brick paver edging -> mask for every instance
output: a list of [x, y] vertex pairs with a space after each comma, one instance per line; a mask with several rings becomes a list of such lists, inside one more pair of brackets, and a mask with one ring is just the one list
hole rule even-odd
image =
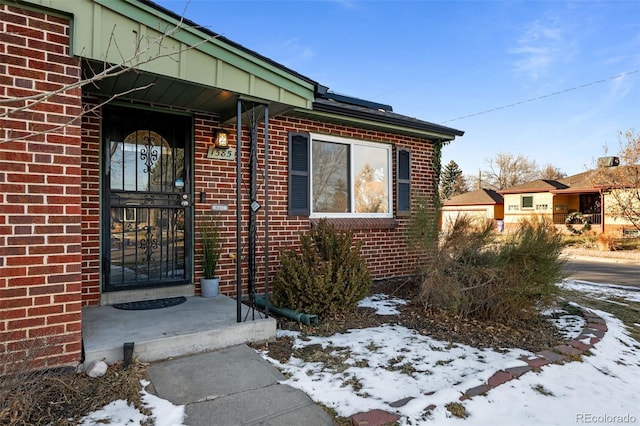
[[[528, 365], [522, 366], [514, 367], [498, 371], [488, 379], [486, 383], [467, 390], [459, 399], [462, 401], [470, 398], [474, 396], [485, 394], [490, 390], [513, 379], [517, 378], [529, 371], [538, 371], [542, 367], [549, 364], [561, 364], [575, 360], [580, 359], [581, 355], [592, 348], [596, 343], [600, 342], [607, 330], [606, 321], [599, 316], [583, 310], [583, 316], [586, 320], [586, 324], [581, 333], [577, 338], [568, 341], [564, 344], [558, 345], [548, 350], [544, 350], [536, 353], [534, 357], [524, 357], [520, 358]], [[583, 342], [586, 339], [590, 340], [588, 344]]]
[[[580, 335], [576, 338], [565, 342], [550, 349], [538, 352], [532, 357], [520, 357], [527, 365], [513, 367], [498, 371], [491, 376], [485, 383], [467, 390], [459, 399], [463, 401], [479, 395], [483, 395], [492, 389], [511, 380], [515, 379], [530, 371], [539, 371], [543, 366], [551, 364], [561, 364], [572, 361], [577, 360], [603, 338], [608, 329], [605, 320], [599, 316], [587, 311], [581, 310], [586, 323]], [[368, 412], [360, 413], [350, 416], [353, 426], [380, 426], [392, 423], [398, 420], [400, 416], [381, 410], [377, 409]], [[402, 400], [390, 403], [390, 407], [400, 407], [414, 398], [406, 398]], [[430, 410], [436, 406], [429, 406]], [[583, 343], [588, 339], [589, 343]]]

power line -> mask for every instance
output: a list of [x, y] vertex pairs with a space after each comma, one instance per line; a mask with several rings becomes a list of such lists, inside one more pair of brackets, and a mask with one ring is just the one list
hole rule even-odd
[[536, 101], [554, 96], [584, 88], [626, 76], [640, 72], [640, 70], [633, 70], [635, 71], [626, 72], [618, 75], [595, 81], [581, 85], [532, 98], [498, 107], [467, 115], [441, 122], [442, 124], [485, 114], [496, 111], [509, 108], [531, 102]]

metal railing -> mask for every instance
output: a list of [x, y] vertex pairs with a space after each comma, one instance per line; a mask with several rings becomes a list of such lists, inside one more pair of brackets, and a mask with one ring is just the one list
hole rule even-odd
[[[565, 224], [567, 219], [571, 213], [553, 213], [553, 224]], [[601, 214], [583, 214], [583, 218], [590, 224], [601, 224]], [[583, 224], [582, 220], [577, 218], [572, 221], [575, 225]]]

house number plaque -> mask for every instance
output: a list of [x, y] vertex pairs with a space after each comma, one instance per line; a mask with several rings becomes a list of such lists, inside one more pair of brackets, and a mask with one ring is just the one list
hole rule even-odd
[[214, 159], [221, 160], [232, 161], [236, 160], [236, 148], [228, 148], [224, 149], [216, 148], [214, 145], [208, 148], [207, 157], [209, 159]]

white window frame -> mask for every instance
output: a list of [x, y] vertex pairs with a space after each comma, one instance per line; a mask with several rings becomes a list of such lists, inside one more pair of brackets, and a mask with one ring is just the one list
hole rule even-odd
[[[310, 218], [393, 218], [393, 178], [392, 145], [388, 144], [357, 139], [348, 138], [316, 133], [310, 133], [310, 147], [309, 151], [310, 161], [309, 173], [310, 179], [310, 200], [309, 204], [310, 210]], [[386, 172], [387, 178], [387, 200], [388, 212], [384, 213], [357, 213], [353, 212], [341, 213], [314, 212], [313, 209], [313, 142], [315, 141], [344, 144], [352, 146], [364, 146], [385, 149], [387, 153], [387, 168]], [[352, 210], [355, 205], [355, 192], [353, 187], [354, 177], [354, 155], [349, 155], [350, 180], [349, 185], [350, 206]], [[350, 147], [350, 154], [352, 152]]]

